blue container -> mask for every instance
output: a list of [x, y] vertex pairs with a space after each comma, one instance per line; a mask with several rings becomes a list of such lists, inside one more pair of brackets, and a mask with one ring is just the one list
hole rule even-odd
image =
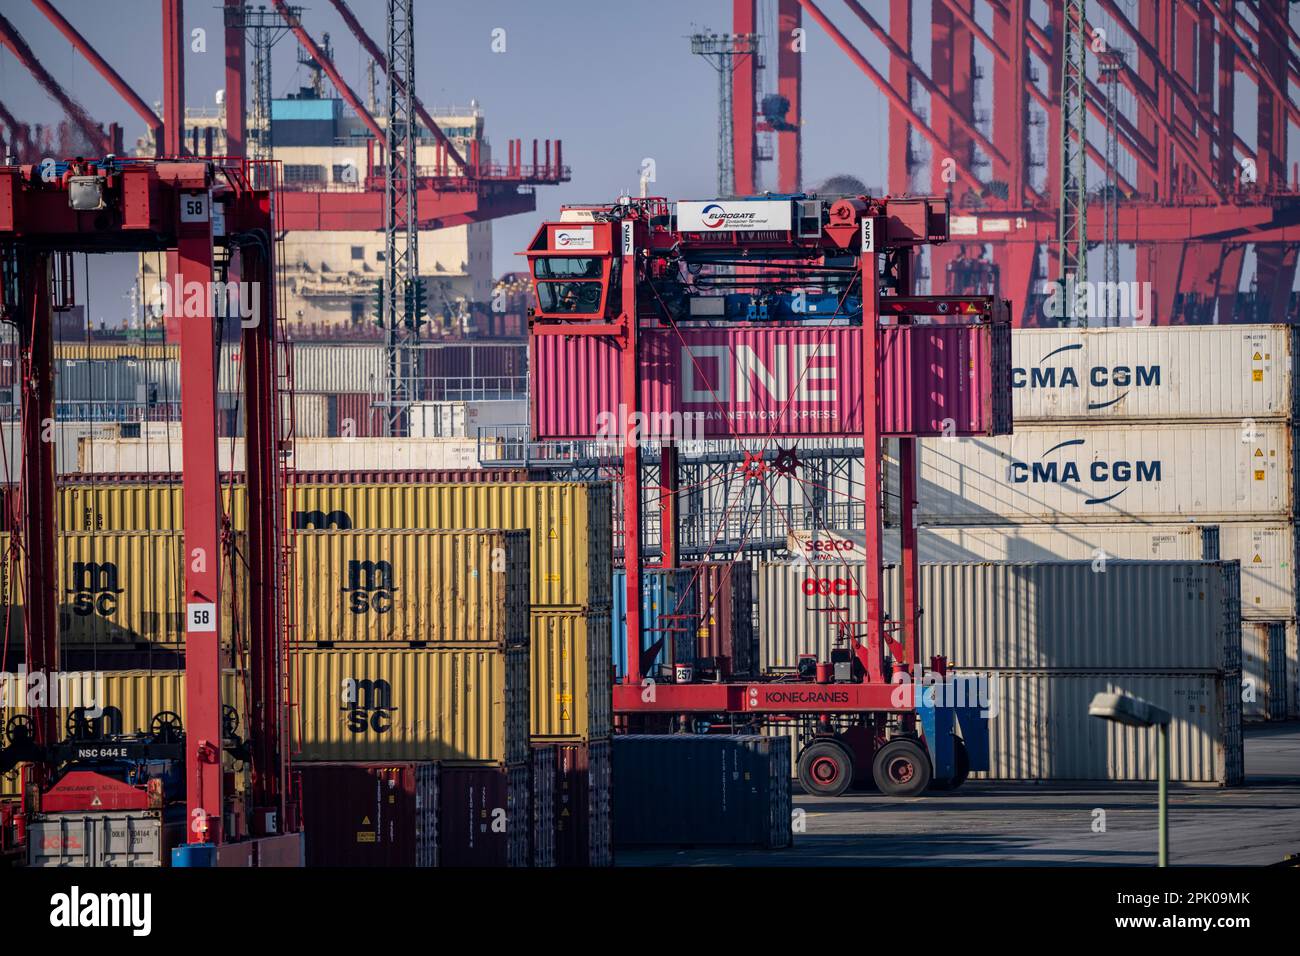
[[[643, 569], [641, 576], [642, 635], [640, 645], [647, 652], [659, 645], [651, 657], [643, 655], [644, 673], [648, 676], [671, 678], [674, 663], [695, 663], [698, 622], [698, 594], [695, 571], [686, 570]], [[626, 673], [627, 655], [626, 628], [626, 572], [614, 571], [612, 611], [612, 656], [616, 675], [619, 679]]]
[[217, 860], [216, 845], [208, 843], [182, 845], [173, 848], [171, 854], [171, 865], [175, 868], [211, 868], [217, 866]]

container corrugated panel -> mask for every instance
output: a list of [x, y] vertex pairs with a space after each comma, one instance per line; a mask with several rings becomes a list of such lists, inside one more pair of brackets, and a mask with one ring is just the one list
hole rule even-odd
[[553, 746], [533, 747], [531, 758], [531, 787], [532, 832], [530, 839], [530, 866], [548, 868], [556, 866], [556, 817], [557, 752]]
[[685, 565], [697, 576], [699, 619], [697, 635], [697, 657], [701, 663], [711, 659], [722, 676], [751, 676], [755, 668], [757, 655], [752, 606], [752, 565], [747, 561], [711, 562]]
[[[924, 564], [920, 567], [921, 660], [938, 653], [961, 667], [1025, 670], [1029, 669], [1226, 671], [1240, 668], [1240, 614], [1235, 563], [1113, 561], [1099, 574], [1091, 562]], [[866, 621], [865, 572], [862, 563], [837, 562], [805, 564], [766, 563], [760, 569], [759, 614], [762, 669], [795, 669], [800, 653], [812, 653], [825, 662], [836, 638], [839, 621]], [[885, 574], [884, 599], [887, 613], [900, 607], [897, 571]]]
[[[371, 470], [469, 469], [479, 467], [479, 445], [476, 439], [348, 438], [303, 438], [296, 439], [293, 446], [293, 466], [300, 471]], [[86, 474], [155, 473], [160, 470], [179, 468], [183, 460], [181, 441], [110, 438], [81, 438], [76, 441], [75, 470]], [[242, 472], [245, 467], [244, 443], [241, 437], [217, 443], [220, 472]]]
[[169, 359], [177, 362], [179, 355], [179, 345], [172, 343], [93, 343], [59, 342], [54, 344], [54, 355], [56, 359], [67, 360], [108, 360], [125, 358], [146, 359]]
[[[72, 532], [56, 536], [59, 567], [58, 621], [61, 641], [67, 644], [175, 644], [184, 642], [184, 536], [175, 532]], [[240, 561], [232, 562], [228, 554], [223, 556], [221, 625], [223, 641], [229, 641], [246, 612], [247, 584]]]
[[165, 824], [159, 812], [111, 812], [49, 814], [27, 824], [27, 867], [89, 868], [153, 868], [167, 865], [170, 845], [175, 837], [184, 838], [183, 832], [177, 835], [177, 826]]
[[306, 834], [306, 862], [309, 867], [433, 867], [438, 811], [438, 764], [429, 762], [418, 763], [380, 764], [355, 763], [305, 764], [294, 768], [300, 776], [303, 821]]
[[754, 845], [769, 848], [786, 847], [792, 842], [789, 740], [780, 737], [678, 734], [674, 735], [626, 735], [613, 738], [615, 845]]
[[[1205, 521], [1290, 519], [1294, 506], [1292, 432], [1286, 424], [1257, 422], [1250, 426], [1223, 423], [1103, 426], [1018, 427], [1014, 435], [990, 439], [926, 439], [921, 442], [918, 522], [928, 525], [1086, 522], [1112, 522], [1137, 518]], [[889, 468], [892, 490], [897, 489], [897, 468]]]
[[[694, 662], [696, 656], [696, 638], [698, 610], [698, 577], [690, 570], [643, 568], [641, 572], [641, 629], [642, 669], [644, 674], [671, 678], [674, 663]], [[612, 658], [616, 676], [621, 677], [627, 672], [626, 572], [619, 570], [612, 575], [613, 595]]]
[[295, 571], [294, 639], [301, 643], [325, 642], [366, 644], [400, 642], [422, 642], [430, 644], [526, 644], [528, 637], [529, 540], [526, 531], [301, 531], [293, 536]]
[[530, 605], [534, 608], [596, 608], [608, 606], [610, 598], [612, 491], [607, 483], [514, 482], [497, 484], [347, 485], [299, 485], [295, 492], [295, 511], [345, 516], [353, 529], [415, 528], [499, 528], [530, 531], [532, 544]]
[[[293, 395], [293, 423], [295, 438], [324, 437], [330, 434], [327, 395], [305, 393]], [[286, 421], [289, 405], [286, 396], [282, 404], [282, 412]]]
[[[556, 865], [564, 867], [607, 867], [613, 864], [611, 789], [612, 785], [611, 742], [607, 739], [581, 744], [555, 744], [555, 837]], [[552, 745], [538, 745], [550, 749]]]
[[1280, 325], [1147, 327], [1096, 329], [1018, 329], [1012, 334], [1014, 415], [1017, 422], [1052, 420], [1106, 421], [1124, 420], [1143, 421], [1187, 419], [1263, 420], [1291, 418], [1293, 410], [1293, 328]]
[[537, 611], [531, 617], [531, 733], [534, 738], [581, 741], [606, 737], [612, 732], [612, 694], [610, 676], [610, 610], [575, 612]]
[[[860, 435], [862, 428], [860, 377], [862, 337], [860, 329], [848, 326], [744, 326], [647, 331], [640, 338], [643, 378], [640, 409], [647, 414], [643, 433], [660, 438], [669, 427], [680, 428], [673, 415], [702, 415], [698, 437], [768, 437], [772, 435]], [[988, 326], [882, 328], [882, 419], [887, 433], [941, 433], [949, 420], [958, 434], [995, 434], [991, 396], [992, 344]], [[592, 438], [601, 434], [606, 415], [616, 415], [622, 401], [617, 347], [612, 341], [585, 336], [533, 336], [530, 345], [533, 376], [531, 419], [533, 438]], [[912, 387], [890, 387], [900, 375], [911, 376]], [[944, 368], [947, 375], [932, 374], [933, 368]]]
[[[295, 343], [287, 354], [291, 354], [294, 388], [296, 392], [339, 393], [380, 392], [386, 379], [387, 364], [384, 346], [371, 345], [313, 344]], [[238, 391], [242, 389], [243, 369], [241, 349], [237, 343], [223, 345], [219, 367], [219, 389], [223, 391]]]
[[1144, 781], [1156, 780], [1156, 739], [1151, 729], [1129, 727], [1088, 716], [1089, 703], [1098, 692], [1121, 692], [1145, 699], [1171, 712], [1170, 771], [1172, 781], [1240, 785], [1242, 741], [1239, 716], [1234, 722], [1228, 704], [1241, 693], [1233, 679], [1215, 674], [1162, 675], [1145, 673], [1110, 674], [1002, 673], [991, 675], [989, 728], [991, 771], [972, 773], [973, 778], [1016, 780]]
[[506, 768], [471, 767], [441, 768], [439, 781], [440, 799], [438, 842], [438, 866], [443, 867], [527, 867], [530, 859], [530, 836], [532, 826], [530, 768], [526, 762]]
[[385, 410], [378, 406], [387, 399], [382, 394], [358, 393], [345, 393], [330, 396], [329, 433], [336, 436], [377, 437], [386, 434]]
[[474, 649], [303, 649], [290, 653], [290, 667], [295, 690], [291, 740], [294, 761], [349, 761], [428, 760], [500, 764], [527, 758], [528, 650], [519, 646], [505, 651]]
[[1252, 619], [1243, 621], [1242, 675], [1243, 679], [1242, 695], [1243, 717], [1248, 720], [1283, 720], [1296, 716], [1295, 702], [1297, 675], [1295, 651], [1297, 640], [1297, 626], [1294, 620]]
[[[1073, 525], [930, 528], [918, 529], [918, 550], [921, 562], [1095, 560], [1099, 559], [1188, 560], [1214, 559], [1204, 548], [1205, 533], [1218, 529], [1219, 557], [1241, 562], [1243, 611], [1264, 616], [1291, 617], [1295, 609], [1297, 540], [1293, 523], [1231, 523], [1210, 526], [1182, 524]], [[863, 531], [795, 532], [790, 535], [790, 549], [815, 560], [837, 556], [860, 561], [866, 536]], [[899, 562], [898, 534], [888, 532], [883, 541], [885, 562]]]

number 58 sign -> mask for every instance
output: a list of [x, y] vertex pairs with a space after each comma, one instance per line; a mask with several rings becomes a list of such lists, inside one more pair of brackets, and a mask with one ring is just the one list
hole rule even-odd
[[206, 192], [197, 194], [183, 194], [181, 199], [180, 222], [207, 222], [209, 218], [209, 196]]

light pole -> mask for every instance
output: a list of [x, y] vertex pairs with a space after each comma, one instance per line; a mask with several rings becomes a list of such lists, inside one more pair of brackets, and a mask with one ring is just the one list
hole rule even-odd
[[1158, 867], [1168, 866], [1168, 787], [1169, 765], [1169, 727], [1172, 717], [1171, 713], [1143, 699], [1120, 693], [1097, 693], [1089, 706], [1089, 715], [1130, 726], [1145, 727], [1158, 726], [1158, 786], [1159, 790], [1158, 819]]

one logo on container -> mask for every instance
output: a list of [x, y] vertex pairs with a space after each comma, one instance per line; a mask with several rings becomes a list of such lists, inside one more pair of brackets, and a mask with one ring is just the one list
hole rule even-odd
[[391, 729], [391, 716], [399, 709], [394, 705], [391, 685], [384, 679], [361, 679], [349, 678], [344, 681], [342, 709], [346, 715], [346, 724], [349, 731], [354, 734], [374, 733], [382, 735]]
[[365, 614], [373, 611], [378, 614], [390, 613], [393, 607], [393, 596], [398, 589], [394, 583], [393, 565], [387, 561], [349, 560], [347, 564], [347, 585], [340, 590], [349, 595], [349, 610], [355, 614]]
[[1088, 480], [1095, 484], [1119, 483], [1124, 486], [1109, 495], [1086, 498], [1084, 505], [1098, 505], [1112, 501], [1124, 492], [1133, 483], [1158, 482], [1162, 480], [1162, 469], [1160, 460], [1133, 460], [1119, 459], [1112, 461], [1101, 459], [1083, 462], [1075, 460], [1045, 460], [1060, 450], [1085, 445], [1085, 439], [1063, 441], [1044, 452], [1040, 461], [1031, 462], [1013, 461], [1008, 467], [1008, 480], [1014, 484], [1080, 484], [1086, 475]]
[[1104, 401], [1089, 402], [1088, 410], [1098, 410], [1114, 405], [1126, 397], [1133, 388], [1161, 387], [1161, 366], [1136, 364], [1096, 365], [1081, 370], [1069, 365], [1058, 367], [1046, 364], [1055, 356], [1084, 351], [1083, 343], [1077, 343], [1060, 347], [1050, 352], [1034, 368], [1012, 367], [1012, 388], [1049, 389], [1079, 388], [1084, 380], [1095, 389], [1124, 388], [1123, 393]]
[[72, 612], [83, 617], [95, 614], [106, 617], [112, 616], [118, 609], [118, 596], [123, 590], [119, 585], [119, 576], [116, 564], [111, 562], [73, 562], [70, 585], [65, 592], [72, 595]]

